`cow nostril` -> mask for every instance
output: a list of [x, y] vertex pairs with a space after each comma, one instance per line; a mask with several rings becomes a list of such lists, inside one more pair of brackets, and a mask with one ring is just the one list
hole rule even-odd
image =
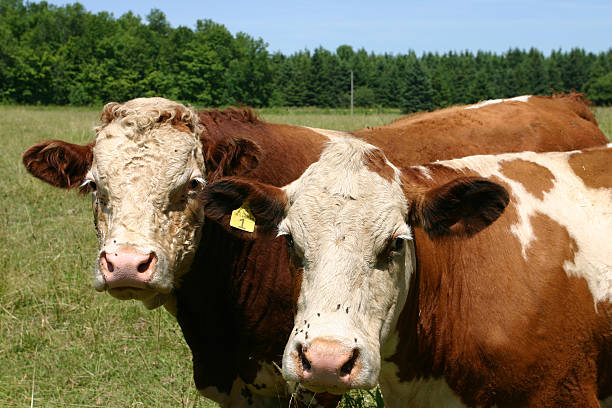
[[311, 369], [311, 364], [307, 357], [306, 358], [305, 352], [308, 348], [302, 345], [303, 344], [298, 344], [297, 347], [298, 355], [299, 355], [303, 371], [308, 373]]
[[107, 254], [105, 252], [104, 255], [102, 257], [106, 264], [106, 269], [107, 271], [112, 273], [114, 270], [114, 265], [110, 260]]
[[150, 254], [148, 259], [138, 265], [137, 269], [139, 273], [143, 273], [147, 271], [149, 268], [153, 259], [153, 254]]
[[340, 371], [340, 375], [342, 376], [346, 376], [350, 375], [351, 371], [352, 371], [359, 356], [359, 351], [358, 349], [354, 349], [350, 359], [341, 367]]

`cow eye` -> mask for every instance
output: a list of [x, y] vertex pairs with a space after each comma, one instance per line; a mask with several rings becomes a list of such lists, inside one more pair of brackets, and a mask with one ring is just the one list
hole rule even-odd
[[188, 183], [187, 187], [189, 191], [197, 191], [201, 189], [204, 185], [204, 182], [202, 178], [198, 177], [191, 179]]
[[97, 191], [97, 186], [96, 182], [90, 179], [87, 179], [79, 188], [79, 190], [84, 193], [92, 193]]
[[404, 247], [404, 243], [405, 239], [402, 237], [399, 237], [395, 238], [392, 244], [392, 251], [397, 253], [401, 251]]

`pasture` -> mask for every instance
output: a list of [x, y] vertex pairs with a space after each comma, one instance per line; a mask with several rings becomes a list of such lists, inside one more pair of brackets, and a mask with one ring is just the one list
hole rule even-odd
[[[31, 144], [48, 139], [62, 139], [78, 143], [90, 142], [100, 109], [89, 108], [45, 108], [0, 106], [0, 253], [0, 399], [0, 406], [89, 407], [215, 407], [213, 403], [199, 396], [193, 385], [190, 352], [175, 320], [162, 308], [147, 312], [140, 302], [121, 301], [93, 291], [92, 272], [97, 246], [92, 221], [89, 197], [53, 188], [27, 175], [21, 163], [21, 155]], [[352, 118], [347, 111], [312, 109], [263, 109], [259, 115], [267, 121], [343, 130], [384, 125], [401, 115], [396, 111], [357, 110]], [[593, 108], [601, 128], [612, 141], [612, 108]], [[375, 406], [370, 394], [357, 392], [343, 402], [345, 407]]]

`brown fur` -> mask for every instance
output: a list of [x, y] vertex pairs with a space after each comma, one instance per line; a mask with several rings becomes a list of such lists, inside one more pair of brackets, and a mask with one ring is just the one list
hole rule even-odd
[[204, 160], [206, 169], [210, 169], [207, 173], [207, 179], [209, 182], [221, 177], [246, 174], [250, 171], [257, 167], [262, 154], [261, 150], [257, 144], [250, 140], [244, 138], [228, 137], [215, 142], [209, 142], [204, 151]]
[[595, 188], [608, 188], [612, 187], [612, 163], [601, 159], [606, 157], [606, 151], [595, 149], [573, 154], [570, 158], [569, 163], [572, 169], [585, 183], [588, 187]]
[[[548, 169], [536, 163], [522, 160], [515, 160], [510, 163], [502, 162], [500, 166], [500, 170], [502, 174], [511, 179], [521, 182], [528, 192], [540, 200], [544, 198], [544, 194], [552, 189], [554, 186], [555, 177]], [[537, 184], [532, 181], [537, 179]]]
[[473, 154], [494, 154], [506, 152], [535, 151], [565, 151], [607, 144], [607, 139], [598, 127], [595, 119], [585, 102], [580, 99], [579, 95], [571, 94], [554, 98], [535, 96], [531, 97], [528, 102], [505, 102], [468, 110], [461, 107], [453, 107], [429, 113], [422, 113], [400, 118], [389, 126], [357, 130], [353, 134], [381, 148], [389, 160], [396, 165], [405, 166], [461, 157]]
[[386, 158], [384, 154], [381, 150], [377, 149], [373, 149], [366, 155], [365, 160], [366, 164], [370, 171], [374, 172], [380, 175], [381, 177], [390, 182], [394, 179], [395, 173], [394, 169], [388, 164]]
[[30, 173], [36, 177], [54, 186], [62, 188], [69, 188], [78, 187], [84, 180], [93, 158], [93, 142], [84, 146], [72, 144], [58, 140], [51, 140], [34, 145], [29, 148], [24, 154], [22, 158], [23, 164]]

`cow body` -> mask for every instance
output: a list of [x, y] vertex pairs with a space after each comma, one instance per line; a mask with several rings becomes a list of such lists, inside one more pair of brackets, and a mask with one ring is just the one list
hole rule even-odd
[[369, 388], [379, 380], [387, 406], [599, 406], [598, 400], [612, 395], [612, 243], [608, 237], [612, 224], [612, 147], [573, 152], [504, 154], [495, 156], [479, 156], [398, 170], [375, 146], [350, 138], [339, 138], [330, 143], [320, 158], [299, 179], [281, 189], [239, 178], [223, 179], [206, 187], [203, 198], [208, 216], [223, 224], [234, 202], [249, 201], [255, 209], [270, 207], [279, 209], [274, 216], [260, 216], [262, 233], [270, 225], [278, 225], [278, 234], [288, 237], [295, 279], [299, 282], [295, 323], [283, 357], [284, 377], [315, 391], [343, 392], [351, 388]]
[[510, 192], [510, 204], [498, 221], [469, 239], [433, 240], [420, 228], [414, 229], [417, 269], [411, 283], [411, 293], [385, 356], [380, 381], [387, 394], [406, 401], [416, 397], [413, 390], [427, 380], [449, 402], [462, 402], [470, 406], [598, 406], [597, 399], [608, 397], [612, 392], [612, 248], [609, 237], [612, 224], [612, 180], [611, 176], [612, 148], [602, 150], [568, 153], [535, 154], [531, 153], [470, 158], [426, 166], [432, 179], [423, 178], [422, 170], [415, 170], [413, 176], [429, 185], [465, 175], [484, 177], [504, 186]]
[[[197, 388], [205, 395], [224, 406], [275, 405], [290, 398], [286, 384], [272, 363], [278, 362], [293, 323], [294, 290], [297, 284], [290, 273], [285, 243], [272, 237], [262, 237], [256, 240], [245, 240], [213, 222], [204, 222], [194, 207], [193, 238], [181, 265], [158, 282], [159, 291], [144, 292], [152, 288], [147, 279], [138, 274], [128, 288], [106, 286], [104, 271], [97, 272], [97, 288], [121, 298], [141, 298], [150, 309], [162, 304], [176, 316], [193, 354], [194, 376]], [[241, 174], [252, 180], [278, 186], [287, 184], [298, 178], [319, 156], [328, 141], [342, 132], [266, 123], [258, 120], [249, 110], [230, 109], [223, 112], [201, 111], [196, 122], [176, 120], [176, 115], [161, 115], [160, 123], [153, 123], [155, 129], [162, 125], [184, 133], [187, 139], [199, 136], [201, 147], [197, 143], [190, 148], [202, 152], [203, 162], [195, 157], [196, 166], [205, 182], [211, 182], [220, 177]], [[474, 125], [476, 119], [462, 122], [456, 129], [467, 141], [454, 150], [446, 146], [437, 156], [429, 133], [420, 126], [408, 132], [402, 126], [394, 125], [401, 136], [390, 143], [394, 136], [383, 127], [363, 131], [363, 137], [372, 142], [380, 141], [390, 153], [398, 146], [406, 153], [400, 165], [416, 164], [438, 158], [450, 158], [478, 152], [499, 152], [522, 149], [507, 137], [495, 134], [473, 143], [468, 140], [475, 135], [462, 131]], [[94, 145], [82, 146], [46, 142], [30, 149], [24, 156], [26, 167], [35, 175], [57, 186], [68, 187], [82, 184], [91, 165], [95, 151]], [[550, 141], [562, 137], [559, 148], [568, 149], [605, 143], [605, 138], [592, 118], [583, 121], [584, 104], [569, 98], [577, 105], [565, 110], [564, 122], [548, 123], [547, 117], [537, 115], [539, 126], [557, 130], [542, 136], [533, 149], [544, 150]], [[505, 121], [509, 126], [520, 112], [534, 108], [524, 101], [511, 101], [515, 114]], [[131, 253], [121, 254], [125, 264], [138, 268], [147, 263]], [[470, 118], [486, 112], [488, 117], [494, 116], [497, 108], [507, 105], [498, 105], [470, 111]], [[337, 398], [317, 395], [317, 401], [323, 405], [335, 405]], [[185, 173], [179, 184], [199, 177], [195, 172]], [[429, 147], [412, 151], [409, 146], [419, 140]], [[441, 126], [450, 118], [437, 112], [437, 123]], [[106, 124], [126, 118], [106, 115]], [[101, 268], [106, 261], [101, 252], [96, 268]], [[113, 248], [103, 251], [112, 264]], [[128, 236], [136, 236], [144, 230], [136, 227]], [[371, 161], [372, 168], [381, 167], [381, 161]], [[59, 153], [51, 160], [47, 159], [50, 152]], [[129, 228], [133, 229], [144, 220], [140, 219]], [[454, 130], [449, 128], [444, 132], [448, 137]], [[455, 115], [456, 109], [449, 109], [448, 114]], [[57, 165], [57, 157], [66, 161]], [[148, 146], [158, 146], [154, 139]], [[461, 117], [468, 111], [458, 110]], [[169, 111], [174, 113], [176, 106], [172, 105]]]

